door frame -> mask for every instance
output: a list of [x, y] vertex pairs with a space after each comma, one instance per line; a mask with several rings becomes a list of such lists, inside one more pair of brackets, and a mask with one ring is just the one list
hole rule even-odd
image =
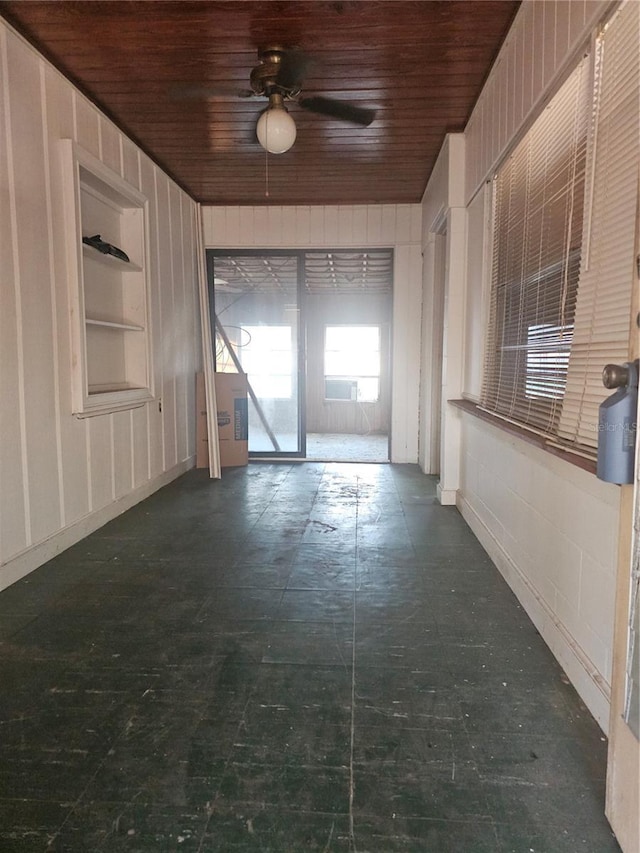
[[[636, 853], [640, 848], [640, 816], [637, 809], [640, 798], [640, 741], [625, 720], [625, 711], [628, 685], [627, 677], [630, 649], [631, 596], [633, 592], [634, 562], [638, 546], [634, 541], [640, 534], [634, 527], [640, 513], [640, 441], [636, 432], [635, 484], [621, 486], [615, 610], [608, 756], [607, 762], [606, 813], [622, 850], [626, 853]], [[636, 241], [634, 257], [634, 278], [630, 361], [640, 357], [640, 342], [638, 338], [638, 320], [640, 309], [640, 208], [636, 217]], [[638, 202], [640, 207], [640, 183], [639, 179]], [[640, 419], [640, 407], [635, 421]]]
[[212, 332], [213, 363], [215, 368], [216, 364], [215, 327], [216, 318], [215, 295], [215, 258], [232, 256], [253, 257], [284, 257], [295, 258], [297, 262], [297, 314], [298, 318], [297, 329], [297, 359], [298, 403], [297, 407], [298, 451], [249, 451], [249, 459], [306, 459], [306, 352], [305, 269], [305, 250], [295, 249], [269, 248], [260, 249], [252, 248], [248, 249], [240, 248], [217, 249], [207, 248], [206, 252], [208, 285], [209, 289], [210, 321]]
[[387, 375], [386, 379], [388, 395], [387, 453], [389, 463], [391, 459], [393, 420], [393, 349], [394, 345], [395, 281], [396, 247], [392, 245], [352, 247], [305, 247], [300, 249], [272, 248], [206, 248], [206, 266], [209, 297], [209, 321], [212, 331], [211, 342], [214, 370], [216, 365], [215, 340], [216, 306], [215, 289], [215, 258], [232, 256], [253, 257], [294, 257], [297, 261], [298, 339], [298, 424], [299, 448], [298, 452], [284, 451], [249, 451], [249, 459], [307, 459], [307, 301], [305, 267], [307, 254], [339, 252], [363, 254], [379, 251], [391, 252], [391, 296], [388, 316], [385, 321], [388, 331]]

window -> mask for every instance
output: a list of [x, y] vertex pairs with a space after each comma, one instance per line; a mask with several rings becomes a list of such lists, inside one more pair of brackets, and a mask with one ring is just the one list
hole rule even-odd
[[261, 399], [291, 399], [293, 390], [292, 326], [286, 325], [265, 325], [251, 326], [243, 325], [242, 329], [246, 340], [239, 349], [240, 360], [244, 371], [248, 374], [251, 385], [257, 397]]
[[546, 399], [555, 400], [563, 398], [566, 386], [566, 376], [573, 331], [573, 325], [561, 326], [553, 324], [542, 324], [529, 326], [526, 346], [527, 350], [525, 393], [528, 399]]
[[379, 400], [380, 392], [380, 326], [343, 326], [327, 326], [325, 330], [325, 399], [365, 402], [375, 402]]
[[589, 62], [585, 59], [568, 79], [499, 170], [494, 181], [494, 229], [491, 302], [482, 404], [486, 409], [547, 434], [556, 434], [567, 380], [580, 269], [589, 107]]
[[494, 230], [491, 299], [481, 406], [487, 410], [539, 432], [554, 442], [594, 458], [598, 440], [598, 407], [609, 394], [601, 383], [603, 365], [630, 360], [634, 255], [637, 222], [640, 103], [640, 21], [635, 3], [622, 4], [596, 39], [593, 62], [583, 59], [499, 170], [494, 181]]

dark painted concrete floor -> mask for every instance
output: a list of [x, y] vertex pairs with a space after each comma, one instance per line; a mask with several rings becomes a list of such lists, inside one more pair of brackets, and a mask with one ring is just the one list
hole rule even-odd
[[222, 482], [210, 482], [201, 471], [189, 473], [0, 595], [0, 851], [33, 851], [380, 851], [604, 853], [618, 850], [603, 814], [606, 742], [557, 664], [456, 510], [435, 504], [435, 483], [412, 466], [258, 465], [226, 472]]

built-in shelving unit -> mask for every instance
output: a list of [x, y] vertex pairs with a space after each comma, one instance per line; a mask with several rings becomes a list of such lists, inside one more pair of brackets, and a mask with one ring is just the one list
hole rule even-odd
[[[63, 140], [67, 185], [72, 335], [73, 412], [79, 416], [88, 416], [138, 406], [153, 398], [149, 314], [147, 197], [71, 140]], [[123, 251], [130, 260], [124, 260], [83, 243], [83, 238], [95, 236]]]

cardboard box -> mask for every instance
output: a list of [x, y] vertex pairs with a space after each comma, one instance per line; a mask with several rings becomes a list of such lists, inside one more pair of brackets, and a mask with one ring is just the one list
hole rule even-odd
[[203, 372], [196, 375], [196, 405], [197, 409], [196, 426], [196, 468], [209, 468], [209, 454], [208, 431], [205, 385]]
[[229, 373], [215, 373], [215, 379], [220, 456], [221, 467], [243, 466], [248, 464], [248, 415], [247, 380], [245, 374]]

